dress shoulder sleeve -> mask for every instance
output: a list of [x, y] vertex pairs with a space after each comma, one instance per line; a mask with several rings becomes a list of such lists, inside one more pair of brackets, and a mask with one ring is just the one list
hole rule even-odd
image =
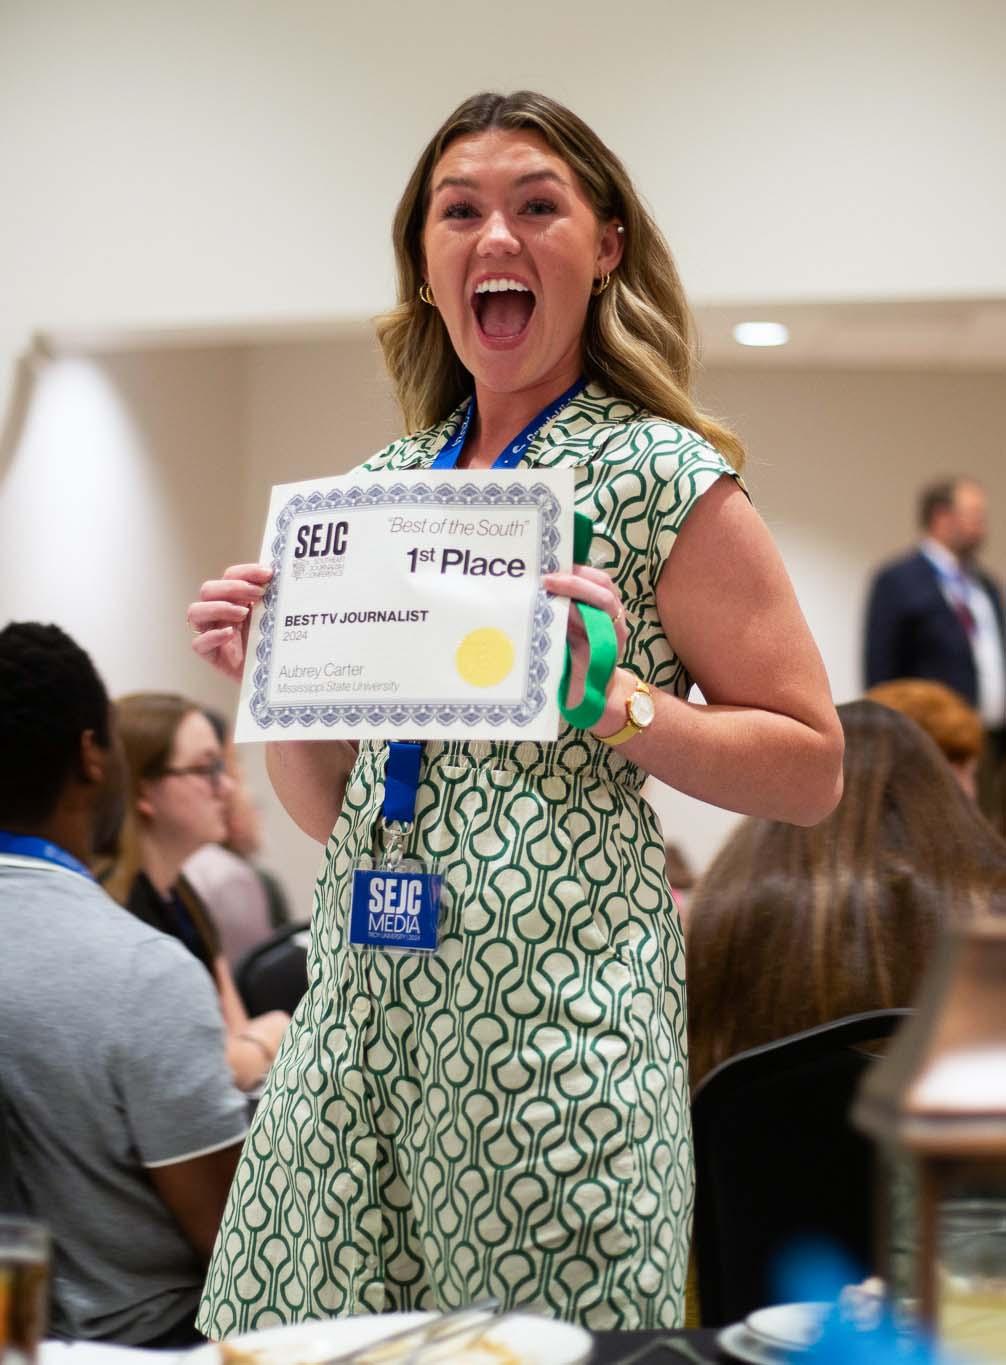
[[747, 495], [743, 479], [726, 458], [701, 436], [687, 428], [667, 421], [650, 419], [637, 424], [633, 442], [637, 450], [645, 450], [652, 483], [647, 552], [651, 581], [655, 583], [688, 516], [703, 494], [722, 477], [731, 477]]

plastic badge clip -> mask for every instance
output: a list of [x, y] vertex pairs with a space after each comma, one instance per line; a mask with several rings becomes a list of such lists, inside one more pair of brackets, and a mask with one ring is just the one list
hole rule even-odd
[[[559, 685], [558, 700], [560, 712], [570, 726], [580, 729], [587, 729], [596, 724], [604, 712], [608, 687], [617, 662], [618, 648], [614, 623], [608, 613], [597, 607], [582, 602], [574, 604], [580, 611], [589, 647], [589, 658], [582, 701], [570, 708], [567, 703], [571, 665], [571, 652], [567, 642], [564, 669]], [[574, 515], [574, 563], [582, 565], [588, 563], [593, 534], [593, 525], [589, 517], [577, 511]]]

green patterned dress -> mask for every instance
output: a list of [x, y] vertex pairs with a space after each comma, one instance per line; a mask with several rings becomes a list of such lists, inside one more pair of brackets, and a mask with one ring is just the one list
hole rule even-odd
[[[349, 887], [354, 866], [374, 848], [387, 751], [384, 743], [362, 743], [316, 887], [308, 989], [285, 1038], [245, 1145], [208, 1276], [199, 1326], [211, 1337], [313, 1317], [461, 1305], [489, 1294], [598, 1329], [680, 1324], [689, 1245], [693, 1181], [687, 1076], [683, 944], [666, 881], [662, 835], [641, 793], [643, 772], [589, 735], [563, 727], [556, 743], [427, 742], [411, 850], [437, 865], [445, 880], [441, 949], [433, 957], [356, 951], [347, 945]], [[523, 458], [526, 465], [575, 468], [577, 505], [596, 525], [591, 561], [612, 573], [623, 595], [630, 632], [623, 663], [663, 689], [684, 697], [690, 682], [661, 629], [655, 602], [656, 578], [692, 505], [730, 466], [694, 432], [648, 415], [590, 385], [544, 428]], [[366, 465], [371, 469], [423, 469], [457, 429], [458, 414], [432, 430], [395, 443]]]

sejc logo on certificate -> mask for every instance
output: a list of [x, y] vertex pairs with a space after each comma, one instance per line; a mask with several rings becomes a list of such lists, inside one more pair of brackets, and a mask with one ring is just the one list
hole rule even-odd
[[235, 733], [238, 741], [316, 738], [552, 740], [559, 734], [557, 694], [564, 659], [568, 598], [551, 598], [540, 582], [546, 573], [572, 567], [574, 472], [568, 468], [358, 472], [340, 478], [274, 487], [260, 557], [273, 568], [273, 577], [252, 622]]
[[442, 877], [436, 874], [385, 868], [354, 871], [350, 920], [350, 943], [357, 948], [375, 948], [433, 952], [437, 949]]

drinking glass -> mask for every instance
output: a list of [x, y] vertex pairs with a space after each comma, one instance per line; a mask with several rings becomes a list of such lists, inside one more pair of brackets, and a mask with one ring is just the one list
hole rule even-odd
[[50, 1257], [50, 1240], [48, 1230], [42, 1223], [22, 1218], [0, 1217], [0, 1365], [33, 1365], [39, 1344], [45, 1333], [47, 1322]]
[[938, 1287], [939, 1337], [944, 1345], [957, 1348], [976, 1361], [1003, 1362], [1006, 1358], [1006, 1200], [972, 1198], [945, 1203], [940, 1212]]

